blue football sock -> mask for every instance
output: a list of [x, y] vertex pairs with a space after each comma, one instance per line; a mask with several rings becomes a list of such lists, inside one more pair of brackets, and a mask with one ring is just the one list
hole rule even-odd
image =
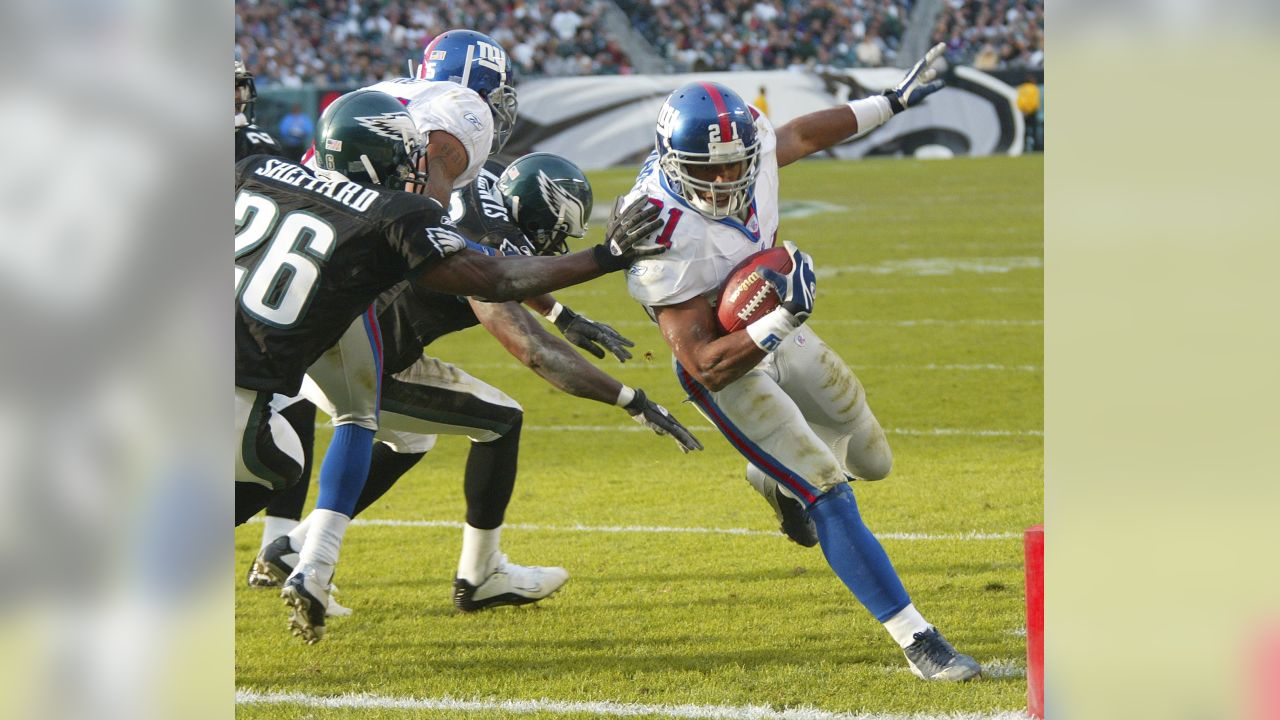
[[837, 575], [859, 600], [880, 622], [884, 622], [910, 604], [911, 600], [882, 546], [861, 520], [851, 488], [846, 483], [819, 497], [808, 510], [815, 524], [821, 547], [828, 562]]
[[343, 424], [336, 428], [320, 469], [319, 478], [319, 492], [316, 508], [338, 512], [350, 517], [354, 514], [354, 510], [365, 484], [369, 470], [375, 431], [352, 424]]

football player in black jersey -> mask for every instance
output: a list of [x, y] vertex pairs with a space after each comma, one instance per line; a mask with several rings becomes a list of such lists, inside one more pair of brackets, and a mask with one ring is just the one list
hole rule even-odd
[[627, 267], [635, 259], [664, 249], [647, 241], [659, 227], [655, 214], [636, 203], [612, 220], [605, 244], [563, 257], [493, 257], [466, 249], [466, 240], [441, 224], [445, 207], [432, 198], [398, 189], [425, 187], [425, 178], [416, 170], [425, 145], [411, 118], [392, 96], [368, 90], [346, 94], [324, 112], [316, 135], [320, 172], [265, 155], [249, 156], [236, 165], [236, 317], [237, 525], [263, 508], [272, 492], [298, 481], [302, 455], [298, 438], [270, 405], [274, 395], [296, 396], [306, 372], [347, 411], [334, 418], [337, 428], [320, 472], [319, 520], [312, 527], [296, 569], [281, 594], [292, 608], [291, 625], [309, 643], [322, 637], [328, 590], [342, 537], [368, 471], [381, 379], [381, 337], [371, 303], [381, 292], [403, 280], [433, 291], [511, 301], [579, 283]]
[[[356, 515], [378, 498], [434, 446], [437, 434], [466, 435], [473, 439], [464, 479], [467, 514], [461, 555], [454, 583], [454, 605], [462, 611], [536, 602], [558, 590], [569, 577], [563, 568], [509, 564], [500, 549], [500, 531], [514, 485], [523, 412], [517, 401], [450, 364], [423, 355], [423, 348], [444, 335], [481, 324], [519, 360], [558, 389], [570, 394], [622, 407], [635, 419], [659, 434], [671, 434], [685, 453], [702, 447], [680, 423], [638, 389], [629, 388], [586, 361], [565, 342], [550, 333], [517, 303], [484, 303], [401, 283], [381, 296], [377, 304], [385, 349], [382, 419], [367, 482], [356, 507]], [[537, 153], [522, 157], [507, 168], [491, 159], [476, 182], [453, 195], [452, 219], [462, 232], [497, 254], [556, 255], [568, 252], [566, 237], [583, 238], [592, 206], [591, 188], [583, 172], [570, 162], [553, 154]], [[602, 358], [605, 352], [593, 339], [625, 361], [631, 343], [606, 325], [593, 323], [544, 295], [526, 303], [556, 314], [549, 317], [575, 342]], [[290, 574], [311, 522], [310, 518], [285, 535], [269, 539], [256, 559], [248, 582], [259, 587], [276, 586]], [[307, 490], [305, 481], [286, 491], [267, 508], [269, 519], [300, 519]], [[331, 414], [334, 405], [309, 385], [303, 392]], [[329, 615], [350, 613], [330, 598]], [[591, 328], [588, 333], [576, 333], [574, 328]]]
[[235, 158], [237, 162], [250, 155], [263, 154], [285, 156], [285, 152], [279, 142], [268, 132], [256, 126], [254, 114], [257, 94], [253, 75], [249, 72], [241, 60], [234, 60], [235, 81], [234, 121], [235, 127]]

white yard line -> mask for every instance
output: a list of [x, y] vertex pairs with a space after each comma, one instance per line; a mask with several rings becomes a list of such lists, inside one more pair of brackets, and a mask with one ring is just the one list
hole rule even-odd
[[[884, 431], [890, 435], [919, 436], [997, 437], [1043, 437], [1043, 431], [1031, 429], [1023, 430], [979, 429], [941, 428], [922, 429], [900, 428], [889, 428]], [[647, 428], [639, 425], [590, 425], [567, 424], [563, 425], [525, 425], [523, 431], [558, 432], [611, 432], [642, 433], [653, 432]], [[704, 425], [685, 425], [692, 432], [717, 432], [716, 428]], [[333, 430], [329, 422], [318, 422], [314, 424], [317, 429]]]
[[872, 264], [833, 266], [817, 266], [815, 272], [818, 278], [826, 278], [852, 274], [925, 276], [953, 275], [957, 273], [1002, 274], [1017, 270], [1038, 270], [1043, 268], [1043, 258], [1036, 256], [1003, 256], [999, 257], [933, 258], [911, 258], [887, 260]]
[[[921, 429], [899, 428], [889, 428], [884, 431], [890, 435], [925, 436], [997, 437], [1043, 437], [1043, 430], [1014, 430], [941, 428]], [[523, 428], [527, 431], [563, 432], [652, 432], [643, 426], [635, 425], [530, 425]], [[692, 432], [716, 432], [712, 426], [692, 425], [686, 427]]]
[[[911, 327], [947, 326], [1019, 326], [1040, 327], [1044, 324], [1042, 319], [965, 318], [957, 319], [934, 319], [930, 318], [901, 320], [815, 317], [811, 323], [819, 327], [837, 325], [868, 326]], [[653, 322], [646, 320], [618, 320], [608, 324], [618, 327], [631, 327], [652, 326]]]
[[[929, 363], [925, 364], [858, 364], [848, 366], [854, 370], [929, 371], [952, 371], [963, 372], [984, 371], [1007, 372], [1043, 372], [1043, 366], [1034, 364], [1012, 365], [990, 363], [948, 364]], [[671, 366], [665, 362], [647, 361], [635, 361], [624, 364], [617, 364], [607, 368], [609, 372], [622, 371], [644, 371], [655, 370], [665, 372], [672, 372]], [[520, 363], [515, 361], [503, 362], [466, 362], [464, 369], [470, 371], [495, 370], [518, 370], [526, 368]]]
[[1000, 711], [988, 713], [906, 714], [858, 713], [834, 712], [805, 707], [781, 710], [760, 706], [666, 705], [627, 703], [607, 701], [561, 701], [544, 698], [533, 700], [465, 699], [446, 696], [435, 698], [390, 697], [368, 694], [349, 694], [337, 696], [325, 696], [302, 693], [267, 693], [248, 690], [236, 690], [236, 705], [296, 705], [319, 708], [369, 710], [433, 710], [463, 712], [500, 712], [508, 714], [531, 714], [538, 713], [598, 715], [604, 717], [641, 717], [650, 716], [702, 720], [1025, 720], [1026, 715], [1020, 711]]
[[[983, 677], [996, 679], [1003, 678], [1020, 678], [1026, 676], [1025, 661], [1010, 658], [982, 660]], [[891, 674], [912, 672], [904, 665], [896, 665], [894, 666], [884, 666], [880, 669]]]
[[[634, 525], [616, 526], [564, 525], [551, 525], [520, 523], [506, 523], [503, 528], [540, 532], [640, 534], [701, 534], [766, 537], [777, 537], [781, 534], [776, 530], [758, 530], [741, 528], [687, 527]], [[1022, 539], [1022, 532], [992, 532], [972, 531], [965, 533], [938, 534], [903, 532], [892, 532], [876, 533], [876, 537], [883, 540], [923, 541], [984, 541]], [[464, 523], [458, 521], [440, 520], [371, 519], [355, 518], [350, 524], [360, 526], [418, 528], [450, 528], [461, 529]], [[262, 517], [255, 517], [248, 522], [261, 523]]]

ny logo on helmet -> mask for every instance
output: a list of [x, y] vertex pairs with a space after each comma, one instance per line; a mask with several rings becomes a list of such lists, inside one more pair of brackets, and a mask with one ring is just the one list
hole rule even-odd
[[476, 42], [476, 46], [480, 52], [476, 62], [481, 66], [502, 74], [505, 74], [506, 64], [506, 57], [504, 51], [498, 46], [483, 42]]
[[661, 108], [657, 123], [657, 131], [661, 136], [669, 138], [674, 131], [679, 118], [679, 110], [668, 102]]

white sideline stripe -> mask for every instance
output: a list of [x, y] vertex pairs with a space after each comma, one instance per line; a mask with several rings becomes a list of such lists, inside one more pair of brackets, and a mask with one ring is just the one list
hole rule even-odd
[[[776, 530], [757, 530], [742, 528], [677, 527], [663, 526], [591, 526], [578, 524], [562, 526], [519, 523], [506, 523], [503, 528], [532, 531], [658, 534], [704, 534], [771, 537], [778, 537], [781, 533]], [[997, 533], [973, 531], [967, 533], [949, 534], [933, 534], [902, 532], [875, 533], [876, 537], [883, 540], [926, 541], [979, 541], [1020, 539], [1023, 533]], [[356, 518], [351, 521], [352, 525], [385, 527], [434, 528], [463, 528], [464, 523], [458, 521], [436, 520], [413, 520]], [[255, 523], [264, 522], [259, 515], [248, 521]]]
[[[999, 437], [1043, 437], [1043, 430], [1014, 430], [980, 429], [972, 430], [952, 428], [913, 429], [907, 428], [889, 428], [884, 431], [890, 435], [921, 436]], [[652, 431], [641, 425], [526, 425], [524, 431], [567, 432], [610, 432], [647, 433]], [[685, 425], [692, 432], [717, 432], [716, 428], [705, 425]], [[319, 421], [314, 424], [316, 428], [332, 429], [332, 425], [328, 422]]]
[[976, 293], [980, 292], [1001, 294], [1008, 293], [1042, 294], [1044, 290], [1040, 287], [1017, 287], [1001, 286], [979, 287], [943, 287], [939, 288], [897, 287], [872, 287], [857, 285], [848, 286], [824, 287], [823, 294], [939, 294]]
[[[905, 364], [860, 364], [848, 366], [854, 370], [933, 371], [997, 371], [1038, 372], [1043, 371], [1043, 365], [1009, 365], [989, 363], [963, 364], [937, 364], [932, 363], [915, 365]], [[652, 362], [642, 363], [627, 363], [609, 367], [609, 371], [641, 371], [656, 370], [671, 373], [670, 365]], [[514, 361], [500, 362], [466, 363], [465, 370], [516, 370], [526, 368], [523, 364]]]
[[[844, 318], [827, 318], [814, 318], [811, 322], [818, 326], [841, 325], [907, 327], [940, 326], [1043, 326], [1043, 320], [1029, 319], [986, 319], [980, 318], [891, 320]], [[621, 320], [609, 324], [618, 327], [651, 327], [653, 323], [647, 320]]]
[[[1019, 660], [1005, 658], [1003, 659], [981, 660], [982, 673], [985, 678], [1003, 678], [1026, 677], [1026, 671], [1025, 664]], [[909, 668], [901, 665], [882, 666], [882, 670], [887, 673], [907, 673], [911, 672]]]
[[658, 705], [601, 701], [558, 701], [544, 698], [536, 700], [465, 699], [446, 696], [435, 698], [388, 697], [369, 694], [346, 694], [338, 696], [321, 696], [302, 693], [269, 693], [237, 689], [236, 705], [278, 704], [334, 709], [439, 710], [465, 712], [499, 711], [509, 713], [524, 713], [587, 714], [612, 717], [660, 716], [699, 720], [1025, 720], [1026, 715], [1019, 711], [1001, 711], [990, 713], [910, 714], [847, 713], [827, 711], [805, 707], [777, 711], [763, 706]]
[[963, 436], [986, 437], [1025, 436], [1043, 437], [1043, 430], [970, 430], [947, 428], [936, 428], [923, 430], [900, 428], [890, 428], [884, 431], [888, 434], [923, 436]]
[[871, 274], [880, 275], [899, 274], [915, 276], [929, 276], [952, 275], [959, 272], [986, 274], [997, 273], [1008, 273], [1015, 270], [1043, 269], [1043, 259], [1037, 256], [1004, 256], [1000, 257], [932, 258], [915, 258], [887, 260], [874, 264], [835, 266], [817, 266], [814, 272], [819, 279], [848, 274]]
[[[890, 428], [885, 430], [886, 434], [914, 436], [961, 436], [972, 437], [1043, 436], [1043, 430], [1005, 430], [983, 429], [971, 430], [951, 428], [914, 429], [904, 428]], [[610, 425], [526, 425], [525, 430], [536, 431], [561, 432], [567, 431], [580, 432], [653, 432], [644, 426]], [[685, 426], [691, 431], [700, 432], [716, 432], [716, 427], [702, 425]]]

